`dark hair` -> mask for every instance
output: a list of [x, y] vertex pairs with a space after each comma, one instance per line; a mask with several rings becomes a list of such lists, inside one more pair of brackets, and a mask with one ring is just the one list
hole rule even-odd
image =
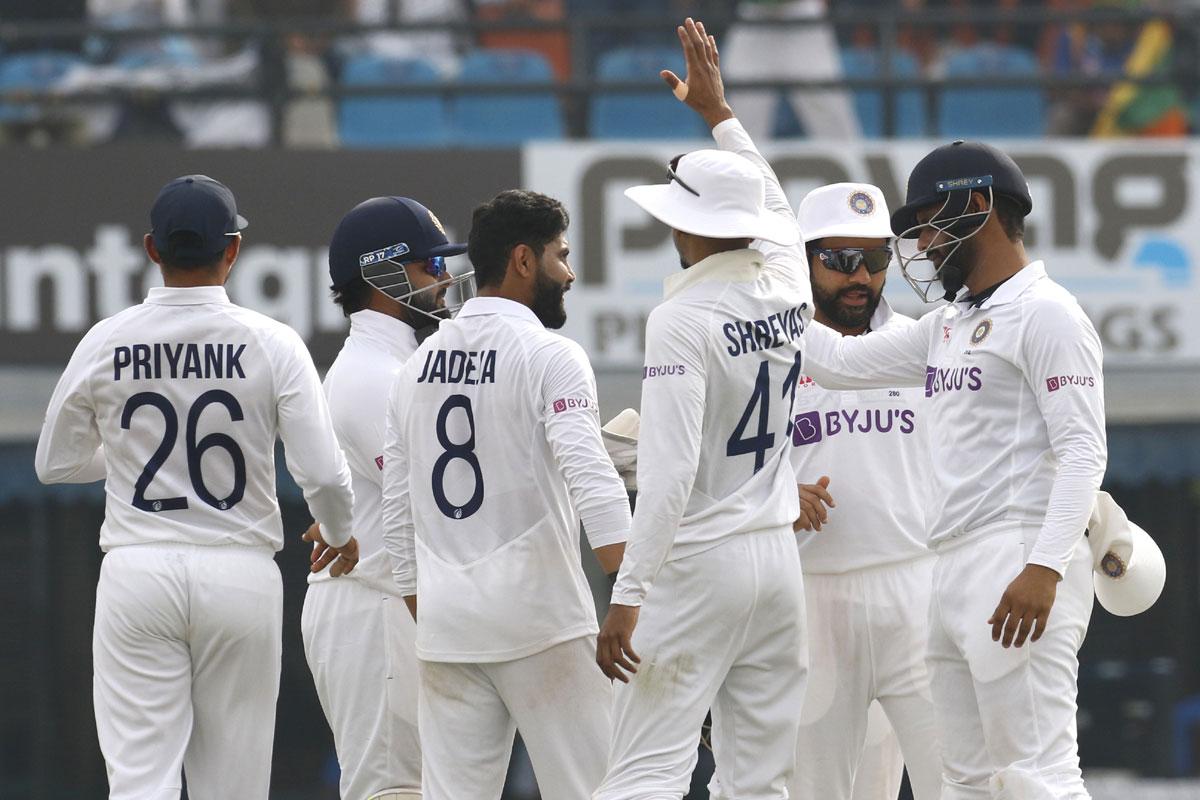
[[341, 286], [334, 285], [330, 286], [333, 302], [340, 306], [345, 317], [349, 317], [353, 313], [363, 310], [367, 307], [373, 289], [359, 274]]
[[175, 231], [168, 236], [167, 248], [159, 253], [163, 266], [175, 270], [200, 270], [210, 268], [219, 263], [225, 252], [224, 248], [213, 254], [198, 256], [194, 255], [182, 256], [177, 254], [179, 250], [194, 250], [203, 244], [201, 237], [197, 234], [189, 231]]
[[994, 198], [993, 207], [996, 217], [1011, 242], [1023, 241], [1025, 226], [1025, 216], [1017, 201], [1004, 195], [997, 194]]
[[521, 190], [507, 190], [474, 209], [468, 241], [468, 254], [475, 270], [475, 280], [478, 287], [497, 286], [503, 281], [509, 257], [516, 246], [523, 244], [531, 248], [539, 258], [547, 244], [563, 233], [569, 225], [569, 215], [561, 202], [544, 194]]

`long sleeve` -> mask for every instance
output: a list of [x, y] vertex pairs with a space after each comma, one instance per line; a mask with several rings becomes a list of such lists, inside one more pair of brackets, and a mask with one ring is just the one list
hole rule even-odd
[[393, 578], [403, 597], [417, 594], [417, 563], [415, 553], [415, 528], [409, 489], [410, 466], [408, 460], [406, 422], [407, 404], [403, 402], [405, 394], [407, 370], [400, 370], [393, 381], [389, 396], [383, 456], [382, 531], [384, 547], [389, 554], [393, 568]]
[[892, 388], [924, 385], [929, 353], [930, 329], [939, 317], [935, 311], [927, 314], [915, 325], [889, 327], [860, 336], [844, 336], [817, 322], [811, 323], [804, 331], [804, 371], [820, 385], [828, 389]]
[[98, 326], [90, 331], [78, 345], [57, 385], [50, 401], [39, 438], [35, 458], [35, 472], [42, 483], [87, 483], [105, 479], [106, 471], [102, 443], [91, 392], [90, 381], [93, 370], [97, 368], [100, 349], [105, 341], [101, 330]]
[[277, 338], [276, 377], [278, 428], [284, 445], [287, 467], [303, 492], [307, 504], [315, 520], [320, 523], [325, 541], [334, 546], [342, 546], [351, 539], [353, 498], [350, 471], [334, 432], [331, 416], [315, 367], [299, 336], [290, 331], [291, 335]]
[[559, 469], [565, 480], [572, 503], [580, 517], [590, 545], [594, 549], [626, 541], [630, 530], [631, 518], [627, 493], [605, 449], [601, 435], [596, 388], [592, 370], [582, 349], [572, 344], [562, 352], [557, 352], [549, 363], [543, 381], [542, 398], [547, 440]]
[[[770, 165], [757, 148], [749, 134], [736, 117], [720, 123], [711, 130], [719, 149], [736, 153], [750, 161], [759, 169], [764, 178], [765, 204], [768, 210], [784, 217], [792, 224], [798, 226], [795, 214], [778, 178]], [[754, 243], [753, 247], [763, 253], [766, 266], [784, 271], [792, 282], [807, 295], [811, 293], [807, 257], [802, 243], [789, 246], [784, 246], [760, 240]]]
[[676, 318], [681, 312], [669, 306], [661, 306], [651, 314], [647, 324], [645, 364], [678, 366], [672, 374], [643, 379], [637, 479], [639, 493], [630, 536], [612, 598], [616, 604], [639, 606], [668, 557], [694, 485], [699, 465], [706, 400], [704, 339], [685, 318]]
[[1044, 522], [1028, 561], [1064, 573], [1073, 551], [1085, 529], [1106, 468], [1107, 454], [1103, 390], [1102, 349], [1098, 334], [1081, 311], [1064, 309], [1060, 306], [1032, 307], [1022, 338], [1020, 367], [1038, 402], [1057, 467]]

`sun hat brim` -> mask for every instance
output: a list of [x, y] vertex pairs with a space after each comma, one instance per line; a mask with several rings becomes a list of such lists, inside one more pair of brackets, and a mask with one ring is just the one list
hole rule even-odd
[[800, 233], [794, 217], [765, 210], [757, 215], [732, 207], [721, 208], [720, 204], [708, 203], [679, 186], [677, 182], [638, 186], [627, 188], [623, 194], [656, 219], [674, 229], [695, 235], [721, 239], [747, 238], [766, 241], [783, 246], [792, 246], [800, 242]]

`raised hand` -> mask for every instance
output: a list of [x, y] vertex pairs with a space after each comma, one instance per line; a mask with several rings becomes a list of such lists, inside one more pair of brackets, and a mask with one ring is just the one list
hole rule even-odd
[[715, 38], [707, 33], [703, 25], [689, 17], [677, 30], [685, 58], [686, 70], [686, 79], [682, 80], [671, 70], [662, 70], [660, 75], [675, 95], [703, 117], [710, 128], [735, 115], [726, 101], [720, 67], [720, 58]]

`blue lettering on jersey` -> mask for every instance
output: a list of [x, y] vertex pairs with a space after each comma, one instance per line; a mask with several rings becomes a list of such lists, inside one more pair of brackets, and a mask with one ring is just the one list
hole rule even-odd
[[730, 355], [735, 357], [746, 353], [777, 348], [799, 339], [803, 333], [804, 321], [801, 312], [804, 305], [773, 314], [766, 319], [728, 322], [723, 325], [722, 330], [729, 344], [726, 350]]
[[794, 416], [792, 431], [792, 442], [794, 446], [811, 445], [838, 434], [887, 434], [893, 432], [903, 435], [913, 434], [915, 427], [915, 412], [911, 409], [887, 408], [872, 408], [868, 409], [844, 409], [826, 412], [812, 411]]
[[246, 375], [240, 361], [246, 345], [242, 344], [155, 343], [119, 346], [114, 349], [113, 362], [114, 382], [125, 378], [135, 380], [189, 379], [245, 379]]
[[427, 354], [422, 370], [417, 380], [418, 383], [434, 383], [475, 385], [495, 382], [496, 349], [479, 351], [441, 350], [430, 350]]

